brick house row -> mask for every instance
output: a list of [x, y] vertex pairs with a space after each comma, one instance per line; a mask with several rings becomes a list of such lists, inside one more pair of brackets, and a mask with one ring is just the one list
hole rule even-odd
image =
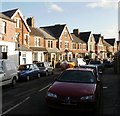
[[0, 58], [7, 58], [15, 61], [17, 66], [20, 64], [31, 63], [35, 61], [48, 61], [52, 63], [54, 60], [54, 64], [60, 60], [65, 60], [65, 59], [69, 60], [72, 58], [79, 57], [83, 57], [87, 55], [91, 55], [91, 58], [95, 58], [96, 56], [102, 59], [107, 58], [107, 53], [113, 53], [110, 55], [113, 55], [117, 50], [117, 45], [115, 39], [115, 38], [108, 40], [110, 39], [104, 39], [104, 37], [99, 34], [92, 34], [91, 31], [87, 32], [79, 32], [79, 29], [73, 29], [73, 33], [70, 33], [66, 24], [60, 24], [49, 26], [39, 27], [35, 27], [34, 24], [35, 22], [34, 17], [32, 17], [25, 19], [20, 10], [18, 9], [15, 9], [7, 11], [1, 13], [0, 16]]

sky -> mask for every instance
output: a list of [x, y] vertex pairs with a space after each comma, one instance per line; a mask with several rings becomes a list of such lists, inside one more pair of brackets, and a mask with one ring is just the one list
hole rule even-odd
[[53, 25], [58, 24], [67, 24], [69, 31], [71, 34], [73, 31], [73, 29], [79, 29], [80, 32], [85, 32], [90, 31], [94, 34], [99, 34], [103, 35], [105, 39], [110, 38], [116, 38], [117, 41], [118, 39], [118, 27], [119, 29], [118, 22], [118, 1], [116, 0], [83, 0], [73, 0], [75, 1], [69, 0], [44, 0], [45, 1], [39, 0], [33, 0], [35, 1], [29, 0], [2, 0], [1, 5], [1, 11], [11, 10], [12, 9], [19, 8], [21, 12], [25, 17], [26, 18], [30, 17], [34, 17], [35, 22], [35, 26], [38, 27]]

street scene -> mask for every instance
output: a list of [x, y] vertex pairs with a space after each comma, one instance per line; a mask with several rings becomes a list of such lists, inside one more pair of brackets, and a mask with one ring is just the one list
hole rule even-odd
[[99, 0], [99, 2], [34, 2], [2, 2], [2, 9], [0, 9], [0, 104], [0, 113], [2, 116], [23, 115], [55, 116], [67, 115], [80, 116], [120, 116], [120, 100], [119, 98], [120, 92], [120, 37], [119, 16], [120, 2], [114, 1], [109, 2], [106, 0]]
[[[43, 77], [40, 78], [40, 79], [22, 83], [18, 83], [14, 88], [4, 87], [3, 90], [3, 116], [5, 115], [12, 114], [28, 114], [44, 116], [50, 116], [50, 112], [49, 108], [48, 108], [45, 100], [46, 92], [48, 88], [54, 80], [59, 74], [59, 72], [56, 72], [53, 76]], [[119, 75], [116, 75], [113, 70], [113, 68], [108, 68], [107, 70], [106, 68], [102, 76], [102, 83], [103, 83], [102, 87], [101, 104], [100, 102], [99, 116], [119, 116], [120, 114], [120, 101], [119, 96], [120, 92], [119, 88], [120, 84], [120, 80]], [[57, 114], [55, 115], [61, 115], [66, 113], [66, 115], [73, 113], [74, 116], [74, 114], [83, 116], [84, 114], [86, 115], [85, 111], [81, 113], [69, 111], [62, 111], [62, 112], [58, 110], [58, 111], [54, 112]], [[87, 116], [89, 114], [88, 112]]]

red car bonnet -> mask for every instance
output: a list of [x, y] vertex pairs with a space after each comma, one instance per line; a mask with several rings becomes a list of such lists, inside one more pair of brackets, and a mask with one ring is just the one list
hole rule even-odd
[[60, 96], [73, 96], [74, 97], [75, 96], [76, 97], [90, 95], [94, 94], [94, 93], [96, 89], [96, 84], [95, 83], [91, 84], [93, 83], [89, 84], [91, 83], [86, 84], [88, 83], [77, 83], [63, 82], [54, 82], [53, 84], [49, 89], [49, 91], [56, 94]]

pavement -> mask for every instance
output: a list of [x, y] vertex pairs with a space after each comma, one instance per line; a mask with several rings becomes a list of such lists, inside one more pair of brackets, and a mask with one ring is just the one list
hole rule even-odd
[[120, 75], [119, 75], [115, 73], [114, 74], [114, 70], [113, 68], [109, 68], [105, 70], [103, 74], [102, 80], [103, 82], [103, 99], [102, 103], [103, 109], [102, 107], [103, 116], [120, 116]]

